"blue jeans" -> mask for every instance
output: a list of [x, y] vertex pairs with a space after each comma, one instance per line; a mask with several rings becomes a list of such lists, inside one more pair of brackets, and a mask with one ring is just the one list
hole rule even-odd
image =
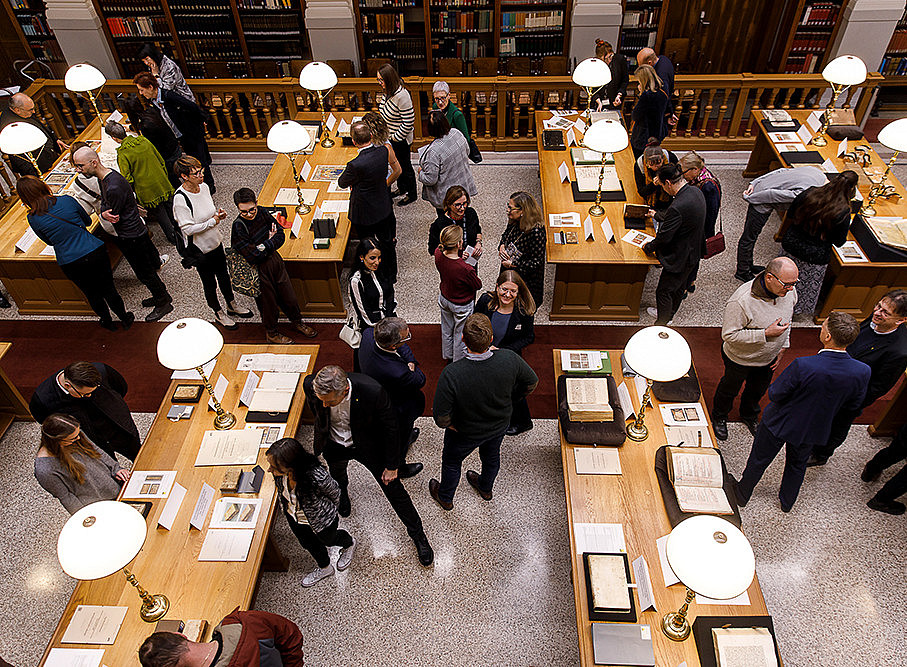
[[483, 492], [490, 493], [500, 468], [500, 448], [504, 436], [504, 432], [499, 433], [481, 440], [475, 440], [467, 438], [458, 432], [449, 428], [445, 430], [442, 454], [442, 466], [439, 496], [444, 502], [452, 502], [456, 490], [460, 480], [462, 463], [465, 458], [478, 448], [482, 466], [478, 485]]

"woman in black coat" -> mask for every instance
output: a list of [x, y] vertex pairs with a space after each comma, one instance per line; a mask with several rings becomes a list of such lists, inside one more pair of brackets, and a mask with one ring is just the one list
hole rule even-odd
[[[457, 185], [449, 188], [443, 200], [444, 213], [438, 216], [429, 228], [428, 245], [428, 252], [433, 258], [435, 249], [439, 246], [441, 230], [450, 225], [456, 225], [463, 229], [464, 236], [463, 243], [464, 249], [470, 246], [474, 248], [473, 256], [477, 259], [482, 255], [482, 229], [476, 211], [470, 207], [470, 197], [464, 187]], [[464, 258], [470, 256], [464, 253]]]
[[[533, 298], [526, 284], [515, 270], [503, 270], [496, 281], [495, 291], [483, 294], [477, 302], [473, 312], [486, 315], [492, 323], [493, 335], [491, 350], [500, 349], [509, 349], [522, 356], [522, 350], [534, 341], [534, 315], [536, 308]], [[506, 432], [507, 435], [517, 435], [532, 428], [531, 417], [526, 397], [514, 402], [510, 425]]]
[[611, 81], [592, 96], [592, 108], [599, 111], [607, 109], [620, 109], [622, 102], [625, 97], [629, 79], [627, 60], [625, 56], [615, 53], [611, 44], [600, 39], [596, 39], [596, 57], [604, 61], [609, 67], [611, 74]]
[[640, 65], [635, 72], [638, 82], [638, 95], [632, 111], [632, 123], [630, 135], [630, 144], [635, 157], [640, 157], [651, 137], [655, 137], [660, 143], [667, 133], [667, 127], [665, 122], [668, 100], [661, 80], [652, 67], [648, 65]]

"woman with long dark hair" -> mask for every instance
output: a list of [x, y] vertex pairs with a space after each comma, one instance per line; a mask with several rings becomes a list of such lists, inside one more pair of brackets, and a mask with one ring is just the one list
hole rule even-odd
[[177, 64], [170, 58], [162, 53], [154, 44], [146, 43], [139, 52], [138, 57], [149, 69], [152, 75], [156, 77], [161, 89], [172, 90], [182, 96], [194, 102], [195, 97], [185, 80], [182, 72]]
[[380, 113], [387, 123], [390, 133], [390, 143], [403, 171], [398, 180], [399, 191], [392, 192], [393, 196], [406, 195], [397, 204], [404, 206], [414, 202], [417, 196], [415, 174], [411, 160], [411, 145], [414, 139], [414, 112], [411, 94], [406, 90], [398, 73], [391, 65], [385, 64], [380, 67], [377, 73], [377, 80], [385, 94], [379, 108]]
[[350, 301], [363, 327], [372, 327], [383, 318], [396, 315], [396, 304], [393, 284], [389, 281], [381, 270], [381, 252], [379, 240], [372, 238], [367, 238], [360, 241], [356, 251], [356, 256], [350, 277], [349, 294]]
[[857, 174], [850, 169], [841, 173], [825, 185], [806, 189], [795, 198], [788, 210], [785, 221], [786, 230], [783, 234], [781, 244], [785, 254], [794, 260], [799, 269], [799, 282], [797, 288], [798, 301], [794, 308], [794, 315], [812, 316], [815, 310], [833, 246], [842, 246], [846, 240], [851, 221], [851, 199], [855, 196], [858, 180]]
[[81, 205], [69, 195], [54, 196], [43, 180], [33, 176], [24, 176], [17, 181], [16, 190], [23, 204], [28, 208], [27, 221], [38, 237], [47, 244], [53, 247], [57, 262], [65, 275], [83, 292], [91, 307], [98, 316], [100, 325], [106, 329], [114, 331], [118, 328], [111, 318], [111, 310], [117, 315], [124, 329], [128, 329], [135, 320], [134, 314], [126, 310], [124, 303], [114, 284], [110, 261], [104, 242], [86, 230], [92, 222]]
[[182, 148], [175, 134], [164, 120], [159, 110], [139, 95], [130, 97], [125, 100], [124, 105], [132, 129], [148, 139], [158, 151], [164, 161], [168, 177], [175, 188], [180, 186], [180, 182], [173, 170], [173, 166], [182, 154]]
[[130, 471], [122, 467], [110, 456], [98, 448], [81, 430], [80, 423], [72, 416], [56, 413], [47, 417], [42, 424], [41, 443], [34, 462], [34, 475], [40, 485], [59, 500], [71, 515], [86, 505], [103, 500], [113, 500], [117, 498], [123, 485], [130, 477]]
[[338, 508], [341, 492], [339, 486], [316, 456], [309, 452], [295, 438], [283, 438], [272, 444], [266, 452], [269, 469], [274, 478], [283, 512], [291, 529], [304, 549], [308, 551], [316, 561], [317, 567], [302, 578], [302, 587], [311, 587], [334, 572], [327, 546], [340, 546], [340, 555], [335, 569], [342, 571], [348, 568], [353, 558], [356, 542], [347, 531], [339, 528]]
[[541, 210], [531, 194], [519, 190], [510, 196], [507, 206], [507, 224], [499, 245], [501, 264], [500, 270], [515, 269], [528, 286], [537, 307], [543, 302], [543, 296], [546, 247], [547, 237]]
[[[495, 290], [484, 294], [478, 300], [474, 312], [486, 315], [491, 322], [493, 333], [491, 349], [509, 349], [522, 356], [522, 350], [534, 341], [534, 316], [536, 306], [528, 287], [517, 272], [513, 270], [506, 270], [501, 272], [496, 282]], [[532, 429], [531, 414], [525, 397], [514, 402], [510, 425], [505, 434], [513, 436]]]

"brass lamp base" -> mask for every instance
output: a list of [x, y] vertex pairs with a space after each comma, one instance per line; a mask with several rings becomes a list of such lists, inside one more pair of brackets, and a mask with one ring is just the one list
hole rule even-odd
[[144, 600], [140, 611], [140, 615], [143, 621], [150, 623], [155, 622], [164, 617], [169, 609], [169, 601], [167, 597], [162, 594], [154, 594]]
[[645, 424], [640, 424], [638, 427], [635, 422], [627, 427], [627, 437], [631, 440], [638, 442], [647, 439], [648, 435], [648, 429]]
[[685, 614], [678, 612], [669, 612], [664, 615], [662, 621], [662, 629], [665, 635], [673, 641], [683, 641], [690, 636], [691, 628]]
[[601, 204], [597, 203], [589, 207], [588, 213], [593, 216], [601, 216], [605, 214], [605, 209]]
[[221, 411], [215, 416], [214, 425], [216, 430], [229, 430], [236, 424], [236, 418], [231, 412]]
[[305, 215], [312, 211], [311, 206], [304, 202], [303, 202], [295, 207], [295, 211], [300, 215]]
[[818, 134], [811, 139], [809, 143], [810, 144], [818, 147], [822, 147], [826, 146], [828, 142], [825, 136], [821, 134]]
[[321, 146], [325, 148], [332, 148], [335, 144], [334, 140], [330, 138], [329, 132], [325, 131], [324, 135], [320, 143]]
[[877, 212], [873, 206], [868, 205], [861, 208], [860, 213], [862, 215], [875, 216]]

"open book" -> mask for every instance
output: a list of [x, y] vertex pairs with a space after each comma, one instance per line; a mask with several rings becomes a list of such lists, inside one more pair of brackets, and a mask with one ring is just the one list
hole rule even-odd
[[609, 421], [614, 418], [613, 411], [609, 403], [607, 377], [585, 378], [567, 377], [566, 382], [566, 391], [569, 420], [580, 422], [590, 422]]
[[576, 165], [575, 169], [577, 185], [577, 189], [581, 192], [598, 192], [599, 176], [602, 175], [602, 183], [601, 188], [603, 192], [612, 191], [622, 191], [621, 183], [617, 173], [616, 167], [612, 165], [600, 166], [584, 166]]
[[868, 227], [879, 242], [896, 248], [907, 249], [907, 222], [904, 218], [890, 217], [877, 217], [867, 217], [866, 222]]
[[754, 627], [750, 628], [712, 628], [717, 663], [719, 667], [778, 667], [775, 645], [770, 631], [763, 627]]
[[733, 512], [723, 488], [723, 478], [720, 452], [711, 448], [684, 448], [667, 446], [666, 450], [668, 475], [673, 485], [680, 509], [684, 512], [714, 514], [732, 514]]

